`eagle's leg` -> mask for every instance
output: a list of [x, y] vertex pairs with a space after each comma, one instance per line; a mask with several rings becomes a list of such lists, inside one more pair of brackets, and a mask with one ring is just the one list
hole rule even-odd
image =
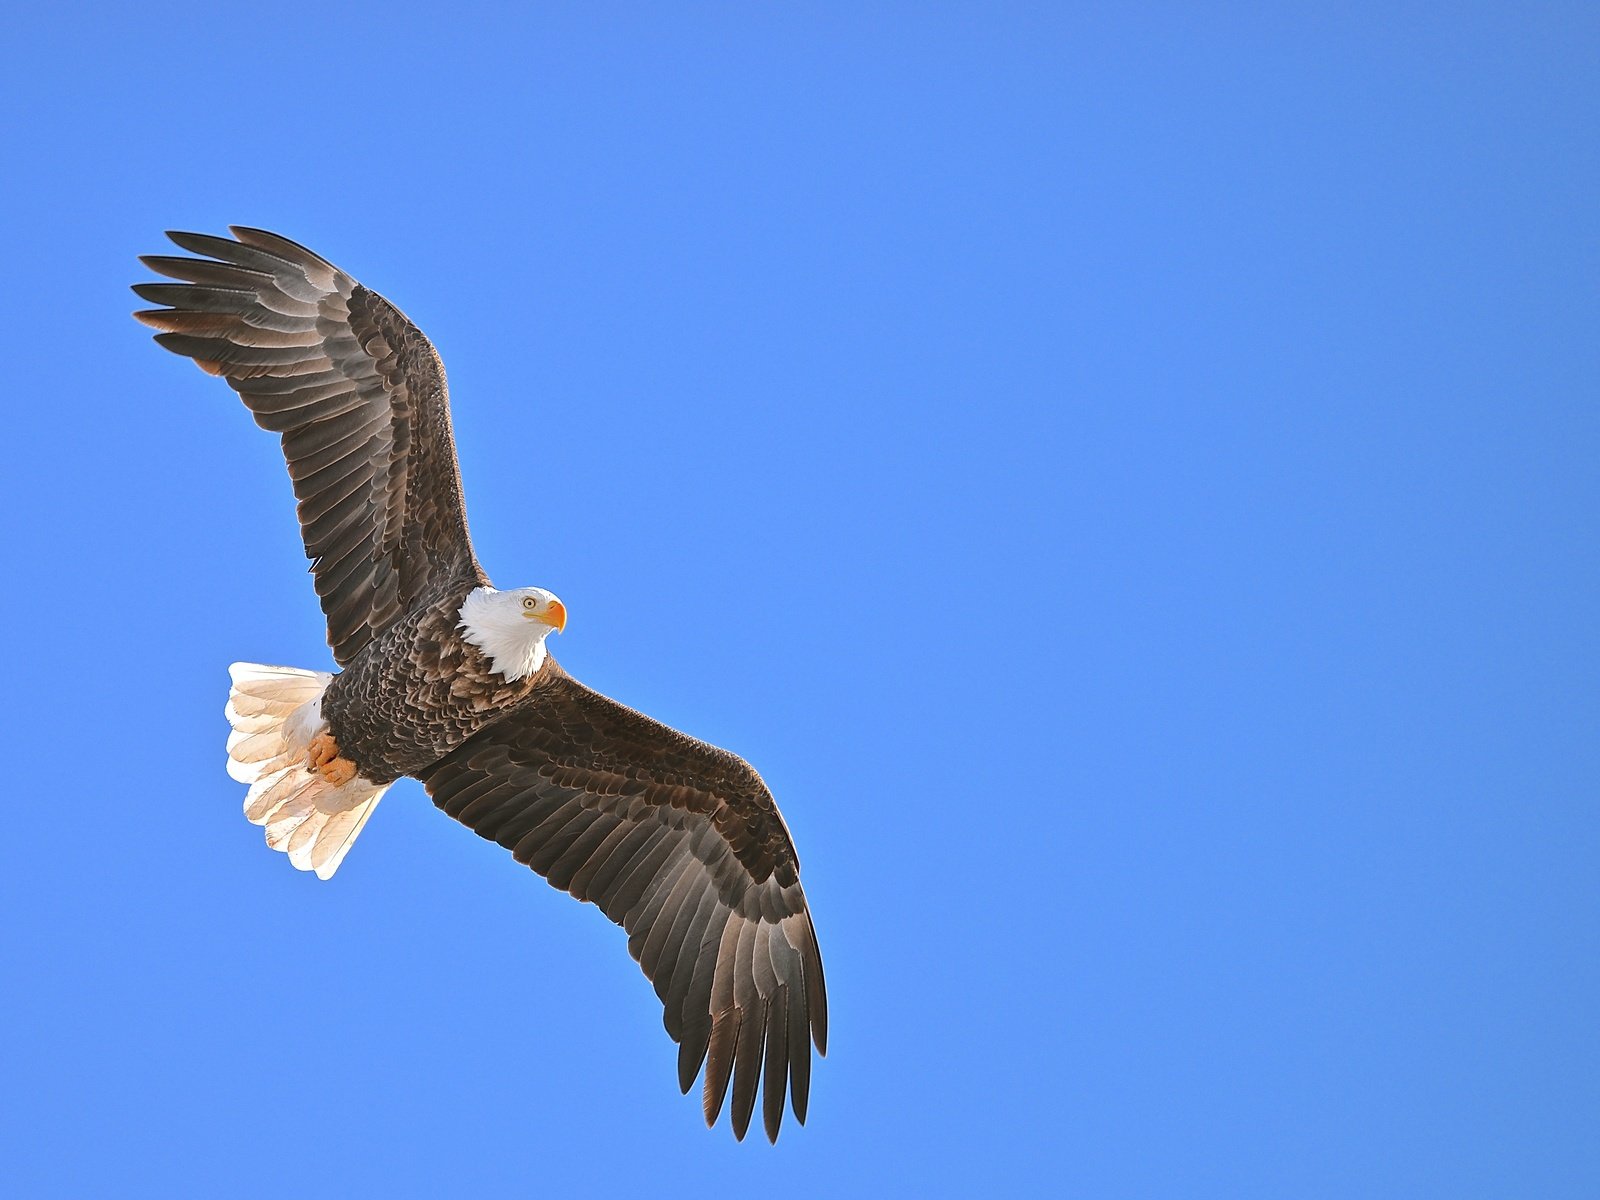
[[342, 786], [355, 777], [357, 770], [353, 762], [340, 756], [337, 743], [331, 734], [324, 732], [315, 736], [308, 747], [307, 770], [320, 775], [334, 787]]

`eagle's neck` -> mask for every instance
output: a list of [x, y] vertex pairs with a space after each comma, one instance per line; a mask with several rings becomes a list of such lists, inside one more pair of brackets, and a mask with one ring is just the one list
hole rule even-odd
[[512, 682], [531, 675], [543, 665], [548, 654], [544, 642], [551, 631], [550, 625], [526, 619], [514, 597], [503, 596], [490, 587], [478, 587], [469, 592], [461, 606], [459, 627], [465, 640], [479, 649], [489, 658], [491, 668]]

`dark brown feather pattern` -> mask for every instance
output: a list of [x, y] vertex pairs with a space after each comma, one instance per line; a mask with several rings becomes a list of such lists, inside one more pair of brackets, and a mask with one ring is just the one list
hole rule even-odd
[[429, 340], [392, 305], [307, 249], [265, 231], [233, 226], [233, 239], [171, 232], [177, 246], [201, 257], [150, 256], [145, 265], [176, 282], [141, 284], [134, 291], [159, 307], [135, 315], [160, 331], [156, 341], [230, 383], [262, 426], [279, 433], [334, 657], [343, 668], [322, 693], [320, 715], [365, 781], [387, 784], [407, 773], [421, 779], [440, 808], [580, 900], [591, 902], [627, 931], [629, 951], [655, 986], [666, 1029], [679, 1046], [677, 1074], [685, 1093], [704, 1067], [703, 1110], [712, 1125], [731, 1091], [730, 1118], [736, 1137], [744, 1138], [760, 1094], [765, 1132], [776, 1140], [787, 1099], [802, 1124], [807, 1115], [812, 1047], [826, 1053], [827, 1011], [821, 960], [789, 833], [765, 784], [743, 759], [679, 733], [590, 690], [567, 676], [552, 656], [533, 675], [508, 680], [460, 630], [461, 607], [470, 591], [489, 582], [473, 556], [463, 507], [443, 368]]
[[402, 614], [458, 582], [486, 583], [470, 548], [453, 441], [443, 366], [426, 337], [387, 301], [302, 246], [264, 231], [234, 226], [235, 240], [192, 233], [169, 233], [179, 247], [208, 257], [147, 256], [142, 262], [179, 283], [139, 284], [138, 295], [164, 307], [135, 314], [160, 332], [155, 340], [229, 382], [264, 427], [279, 433], [299, 505], [302, 531], [336, 662], [345, 665]]
[[770, 793], [752, 768], [736, 756], [678, 733], [579, 684], [551, 663], [524, 707], [474, 735], [435, 766], [418, 773], [438, 806], [578, 898], [593, 903], [629, 933], [629, 946], [664, 1004], [664, 1027], [680, 1045], [679, 1081], [686, 1092], [705, 1062], [704, 1114], [713, 1124], [732, 1082], [731, 1118], [736, 1136], [744, 1137], [764, 1075], [763, 1124], [769, 1138], [777, 1138], [787, 1091], [798, 1120], [806, 1119], [811, 1041], [825, 1054], [827, 1017], [821, 959], [798, 875], [798, 858]]

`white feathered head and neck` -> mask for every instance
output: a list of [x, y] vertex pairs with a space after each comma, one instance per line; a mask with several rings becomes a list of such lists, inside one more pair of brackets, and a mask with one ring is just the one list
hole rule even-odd
[[460, 610], [460, 624], [465, 640], [477, 647], [489, 658], [492, 669], [512, 681], [523, 679], [538, 670], [548, 656], [544, 641], [550, 633], [563, 631], [567, 619], [565, 607], [549, 590], [533, 587], [498, 592], [493, 587], [477, 587], [467, 595]]

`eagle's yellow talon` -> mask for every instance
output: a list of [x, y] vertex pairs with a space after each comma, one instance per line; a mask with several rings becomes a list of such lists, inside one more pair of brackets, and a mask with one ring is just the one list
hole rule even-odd
[[356, 773], [356, 765], [349, 760], [340, 757], [338, 745], [333, 736], [325, 732], [313, 738], [308, 748], [306, 764], [308, 772], [319, 775], [337, 788], [353, 779]]
[[349, 782], [354, 778], [357, 772], [355, 764], [350, 760], [340, 757], [335, 757], [320, 768], [321, 775], [329, 784], [335, 787], [340, 787]]

